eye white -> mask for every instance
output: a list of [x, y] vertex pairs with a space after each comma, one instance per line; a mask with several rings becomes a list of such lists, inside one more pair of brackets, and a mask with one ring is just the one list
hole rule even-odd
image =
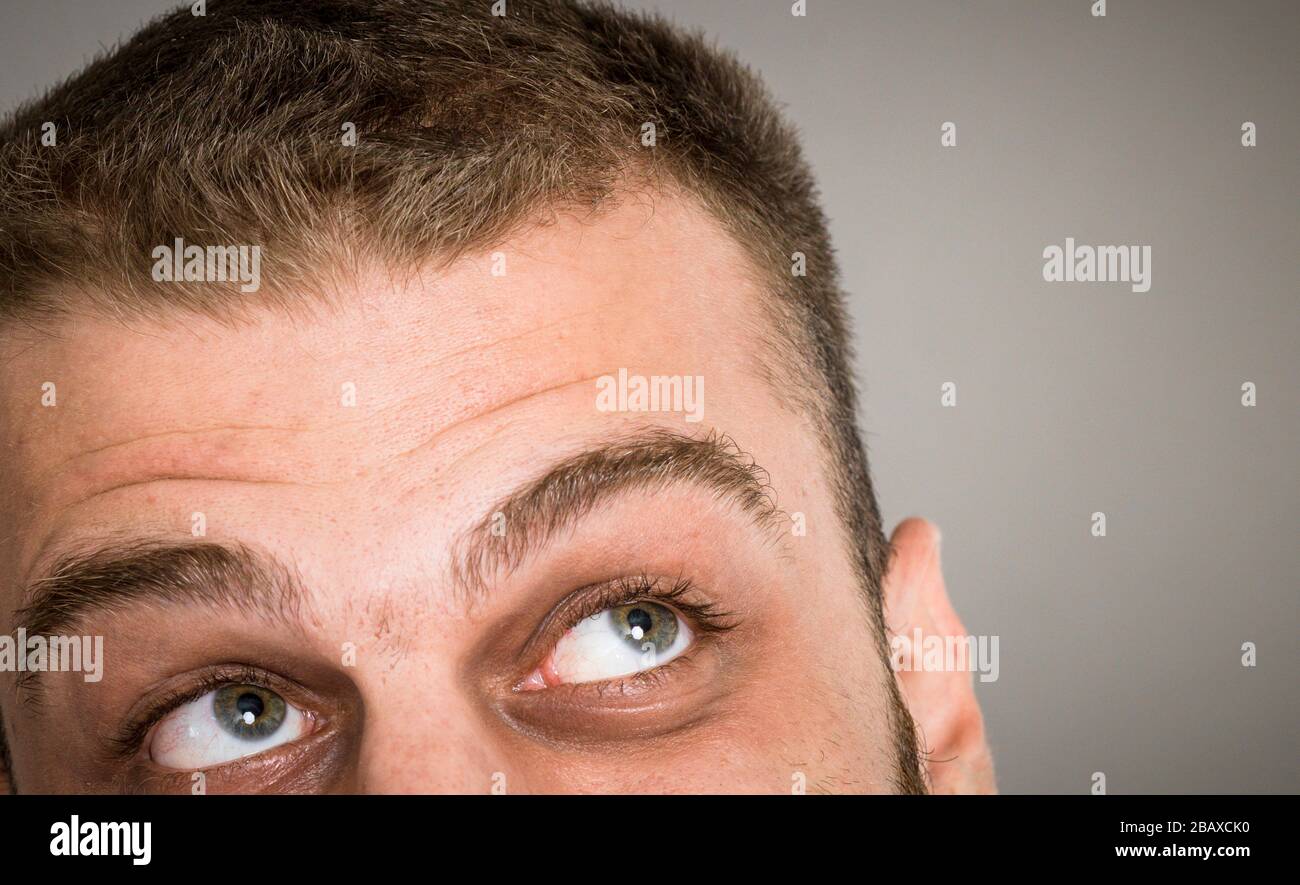
[[641, 637], [630, 640], [616, 629], [612, 608], [607, 609], [583, 620], [568, 631], [557, 643], [551, 657], [551, 669], [555, 678], [562, 683], [578, 683], [604, 681], [645, 671], [664, 665], [684, 652], [692, 643], [692, 634], [684, 619], [665, 607], [665, 612], [676, 619], [677, 631], [670, 647], [658, 651], [650, 640], [637, 642]]
[[[261, 753], [304, 736], [309, 729], [310, 721], [300, 710], [285, 701], [285, 718], [273, 733], [254, 740], [232, 734], [220, 725], [214, 713], [214, 699], [219, 688], [173, 710], [156, 727], [149, 746], [149, 755], [154, 762], [166, 768], [196, 770], [214, 766]], [[246, 712], [244, 721], [250, 723]]]

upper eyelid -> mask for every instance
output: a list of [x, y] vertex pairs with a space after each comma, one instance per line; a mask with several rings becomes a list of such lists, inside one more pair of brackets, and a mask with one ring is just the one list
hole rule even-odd
[[[297, 683], [262, 668], [246, 664], [224, 664], [208, 668], [187, 688], [179, 688], [150, 704], [141, 712], [130, 717], [110, 740], [120, 757], [127, 758], [140, 752], [151, 731], [169, 715], [186, 704], [200, 699], [215, 689], [227, 684], [252, 684], [274, 692], [301, 709], [301, 704], [294, 701], [285, 694], [294, 694], [290, 688]], [[314, 716], [320, 716], [315, 710], [303, 710]]]
[[688, 594], [704, 595], [693, 581], [681, 576], [672, 578], [642, 574], [628, 575], [586, 586], [572, 592], [551, 611], [526, 643], [521, 657], [530, 667], [536, 665], [563, 635], [584, 619], [607, 609], [641, 600], [648, 600], [669, 608], [692, 621], [697, 633], [722, 632], [736, 627], [733, 614], [718, 609], [711, 601], [687, 600]]
[[[671, 585], [664, 587], [665, 578], [641, 575], [633, 578], [620, 578], [608, 584], [615, 594], [603, 600], [598, 599], [592, 600], [588, 616], [610, 608], [646, 600], [665, 606], [701, 622], [696, 625], [702, 628], [730, 629], [733, 625], [723, 622], [733, 616], [729, 613], [719, 610], [712, 601], [699, 602], [685, 598], [693, 592], [700, 592], [693, 581], [683, 577], [672, 579]], [[571, 627], [582, 618], [575, 618]]]
[[[690, 593], [704, 595], [694, 582], [682, 576], [673, 577], [632, 573], [585, 586], [573, 591], [550, 612], [528, 642], [525, 658], [533, 658], [538, 645], [547, 642], [547, 649], [581, 619], [609, 608], [643, 599], [656, 602], [691, 620], [699, 633], [732, 629], [734, 615], [717, 610], [712, 601], [685, 600]], [[275, 692], [320, 722], [327, 718], [322, 711], [295, 699], [295, 681], [255, 665], [228, 663], [210, 667], [189, 687], [171, 692], [163, 699], [152, 703], [142, 712], [131, 717], [110, 741], [125, 759], [141, 750], [150, 732], [167, 716], [184, 705], [202, 697], [221, 685], [240, 683], [255, 684]], [[561, 610], [571, 601], [576, 604], [566, 612]]]

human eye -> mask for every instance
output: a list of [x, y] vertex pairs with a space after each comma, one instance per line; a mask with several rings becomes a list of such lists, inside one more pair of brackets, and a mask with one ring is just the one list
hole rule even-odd
[[272, 688], [249, 681], [216, 683], [198, 696], [177, 705], [158, 720], [147, 737], [147, 753], [152, 762], [164, 768], [195, 770], [217, 766], [264, 752], [304, 737], [315, 729], [316, 717], [294, 705]]
[[597, 589], [579, 603], [582, 607], [569, 615], [572, 622], [535, 669], [517, 686], [521, 691], [540, 690], [557, 686], [608, 682], [659, 669], [688, 653], [704, 634], [729, 629], [725, 616], [707, 603], [691, 600], [695, 593], [688, 581], [674, 581], [664, 590], [662, 580], [642, 577], [621, 580]]

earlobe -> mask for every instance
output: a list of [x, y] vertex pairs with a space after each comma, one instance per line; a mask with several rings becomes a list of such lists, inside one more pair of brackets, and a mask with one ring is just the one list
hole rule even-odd
[[[891, 561], [884, 588], [884, 612], [891, 645], [891, 659], [904, 699], [917, 725], [932, 793], [996, 793], [993, 765], [974, 688], [971, 663], [968, 658], [956, 661], [926, 653], [929, 645], [939, 649], [958, 646], [968, 636], [947, 595], [940, 560], [940, 536], [936, 527], [924, 520], [910, 517], [897, 527], [891, 540]], [[923, 647], [916, 647], [919, 635]]]

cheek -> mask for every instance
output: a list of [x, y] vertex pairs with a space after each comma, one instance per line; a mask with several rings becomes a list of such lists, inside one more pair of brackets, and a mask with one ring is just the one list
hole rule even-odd
[[887, 792], [892, 786], [895, 754], [893, 716], [886, 689], [892, 676], [884, 662], [865, 611], [853, 599], [827, 603], [792, 615], [787, 635], [803, 637], [782, 653], [781, 665], [770, 677], [748, 713], [762, 753], [778, 755], [787, 765], [783, 776], [786, 792], [801, 781], [809, 792]]
[[666, 746], [636, 749], [613, 756], [563, 760], [537, 758], [527, 769], [528, 788], [535, 792], [644, 795], [673, 794], [789, 794], [794, 767], [780, 750], [787, 742], [769, 744], [757, 736], [753, 728], [740, 729], [710, 729], [708, 734], [697, 733]]
[[777, 781], [775, 792], [838, 793], [874, 793], [891, 791], [894, 769], [891, 731], [882, 706], [859, 686], [855, 696], [844, 686], [820, 686], [809, 691], [793, 703], [787, 703], [758, 730], [764, 739], [755, 749], [764, 757], [770, 780]]

